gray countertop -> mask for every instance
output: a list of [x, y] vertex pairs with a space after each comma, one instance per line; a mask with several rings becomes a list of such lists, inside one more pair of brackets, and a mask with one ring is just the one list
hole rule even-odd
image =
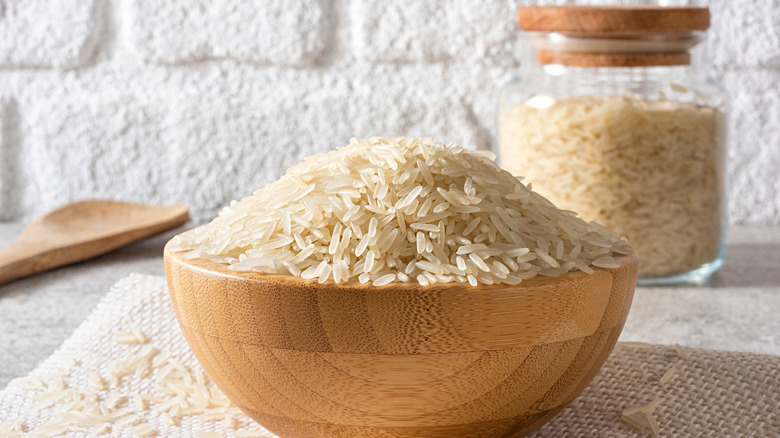
[[[695, 347], [747, 351], [780, 355], [780, 228], [736, 227], [730, 231], [725, 265], [707, 285], [696, 287], [638, 287], [621, 340], [669, 344], [674, 343]], [[133, 272], [163, 276], [162, 250], [166, 241], [182, 229], [172, 231], [94, 259], [0, 286], [0, 389], [12, 378], [26, 374], [55, 350], [86, 317], [114, 283]], [[0, 223], [0, 247], [8, 246], [25, 227], [21, 223]]]

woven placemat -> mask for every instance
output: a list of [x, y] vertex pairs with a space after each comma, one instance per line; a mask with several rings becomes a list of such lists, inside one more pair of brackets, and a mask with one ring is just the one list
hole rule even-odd
[[[0, 436], [96, 436], [223, 437], [274, 436], [245, 416], [222, 395], [203, 373], [187, 345], [176, 322], [163, 278], [134, 274], [117, 283], [91, 314], [62, 346], [28, 376], [15, 379], [0, 394]], [[680, 437], [780, 437], [780, 357], [773, 356], [643, 344], [619, 343], [599, 374], [585, 391], [554, 420], [531, 436], [538, 437], [652, 437], [652, 431], [636, 428], [657, 421], [659, 436]], [[630, 415], [625, 420], [620, 417], [626, 409]]]

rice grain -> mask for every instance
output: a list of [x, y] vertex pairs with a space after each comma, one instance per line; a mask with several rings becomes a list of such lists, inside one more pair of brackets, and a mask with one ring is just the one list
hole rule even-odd
[[[607, 268], [620, 266], [612, 254], [627, 254], [626, 240], [597, 224], [585, 222], [569, 211], [561, 210], [523, 184], [520, 179], [497, 167], [489, 155], [435, 142], [426, 138], [374, 138], [350, 141], [349, 145], [328, 153], [312, 156], [292, 168], [280, 179], [226, 208], [210, 223], [176, 236], [169, 248], [184, 252], [187, 258], [202, 258], [226, 265], [232, 270], [298, 276], [308, 280], [383, 284], [415, 278], [421, 285], [459, 281], [471, 284], [516, 283], [536, 275], [559, 276], [571, 270], [593, 272], [592, 266]], [[123, 342], [136, 342], [137, 336], [122, 334], [117, 337]]]

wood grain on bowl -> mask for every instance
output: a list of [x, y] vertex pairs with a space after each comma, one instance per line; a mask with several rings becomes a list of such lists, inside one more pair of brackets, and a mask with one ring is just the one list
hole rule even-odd
[[637, 271], [637, 254], [619, 257], [620, 269], [597, 269], [595, 274], [570, 273], [555, 279], [533, 278], [517, 286], [497, 285], [472, 287], [456, 283], [423, 288], [407, 282], [375, 287], [356, 283], [322, 284], [293, 277], [234, 272], [207, 260], [186, 260], [167, 250], [164, 259], [171, 298], [184, 335], [200, 362], [217, 384], [242, 410], [265, 427], [283, 437], [475, 437], [522, 436], [543, 425], [579, 394], [600, 369], [618, 338], [632, 301]]

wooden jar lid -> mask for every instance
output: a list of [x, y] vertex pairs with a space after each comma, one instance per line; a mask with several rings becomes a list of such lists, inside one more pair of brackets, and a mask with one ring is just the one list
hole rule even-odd
[[[710, 24], [709, 8], [694, 7], [622, 6], [601, 7], [597, 6], [546, 6], [544, 7], [519, 7], [518, 12], [518, 23], [523, 30], [533, 32], [553, 32], [561, 34], [565, 38], [581, 39], [581, 41], [612, 40], [611, 48], [615, 40], [640, 41], [642, 34], [668, 34], [679, 40], [681, 34], [707, 30]], [[541, 64], [558, 64], [587, 67], [623, 67], [669, 65], [685, 65], [690, 63], [690, 55], [685, 47], [681, 49], [678, 43], [671, 43], [668, 47], [677, 47], [668, 51], [654, 49], [646, 52], [635, 50], [618, 51], [604, 50], [605, 45], [594, 44], [593, 52], [578, 50], [569, 52], [564, 44], [558, 49], [552, 50], [548, 47], [538, 48], [537, 61]], [[696, 37], [692, 36], [691, 41], [694, 46]]]
[[662, 32], [684, 32], [709, 29], [710, 21], [709, 8], [694, 7], [625, 6], [621, 7], [575, 6], [548, 6], [546, 7], [520, 7], [518, 11], [519, 26], [525, 31], [547, 31], [597, 33], [639, 33]]
[[689, 52], [659, 53], [655, 53], [593, 54], [558, 52], [539, 51], [537, 54], [537, 62], [542, 65], [548, 65], [552, 64], [568, 66], [585, 67], [636, 67], [659, 66], [677, 66], [690, 64], [691, 58]]

